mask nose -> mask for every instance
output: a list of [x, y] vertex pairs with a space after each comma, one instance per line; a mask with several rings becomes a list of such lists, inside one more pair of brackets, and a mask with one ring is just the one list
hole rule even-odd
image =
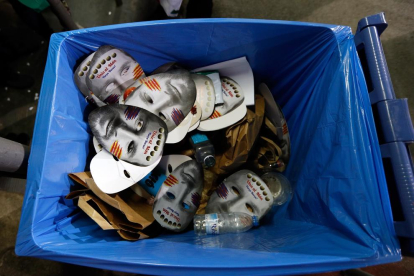
[[118, 127], [117, 132], [117, 139], [119, 139], [121, 141], [128, 141], [133, 140], [137, 142], [137, 138], [135, 134], [128, 128], [125, 127], [125, 125], [122, 125]]

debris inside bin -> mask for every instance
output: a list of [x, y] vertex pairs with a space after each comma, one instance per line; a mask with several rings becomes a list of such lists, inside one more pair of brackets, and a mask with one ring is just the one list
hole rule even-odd
[[200, 215], [194, 222], [196, 233], [218, 234], [247, 231], [276, 206], [288, 203], [292, 193], [291, 183], [281, 174], [289, 163], [290, 143], [288, 127], [282, 112], [265, 84], [260, 84], [255, 91], [253, 73], [247, 60], [243, 57], [200, 68], [185, 68], [177, 62], [164, 64], [148, 75], [136, 60], [124, 50], [105, 44], [80, 62], [74, 73], [74, 82], [89, 104], [95, 106], [88, 116], [95, 153], [90, 164], [90, 172], [73, 173], [68, 176], [81, 185], [81, 189], [71, 191], [65, 198], [75, 200], [80, 209], [92, 219], [104, 230], [115, 230], [122, 239], [133, 241], [157, 236], [166, 231], [179, 232], [189, 230], [195, 215]]

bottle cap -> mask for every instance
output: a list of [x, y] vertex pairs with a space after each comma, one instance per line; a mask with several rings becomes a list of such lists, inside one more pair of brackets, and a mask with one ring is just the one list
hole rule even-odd
[[257, 216], [252, 216], [253, 226], [255, 227], [259, 226], [259, 220]]
[[215, 165], [216, 161], [214, 157], [215, 156], [209, 155], [208, 156], [204, 158], [204, 162], [205, 166], [209, 168], [209, 167], [213, 167]]

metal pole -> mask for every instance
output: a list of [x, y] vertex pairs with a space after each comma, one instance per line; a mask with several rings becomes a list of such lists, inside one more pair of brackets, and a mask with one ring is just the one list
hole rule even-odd
[[47, 0], [49, 3], [54, 13], [59, 19], [61, 23], [66, 30], [74, 30], [79, 29], [78, 27], [73, 20], [60, 0]]
[[0, 171], [7, 172], [16, 172], [20, 169], [27, 169], [27, 164], [29, 153], [29, 147], [13, 141], [0, 137]]

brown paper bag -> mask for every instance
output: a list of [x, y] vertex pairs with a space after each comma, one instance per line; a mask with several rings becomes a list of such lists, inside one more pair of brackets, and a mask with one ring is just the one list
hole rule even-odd
[[271, 168], [281, 172], [285, 170], [287, 160], [283, 160], [283, 151], [277, 143], [277, 130], [270, 120], [266, 117], [260, 136], [257, 143], [258, 145], [254, 151], [251, 156], [252, 162], [257, 169], [263, 170]]
[[197, 214], [205, 214], [205, 209], [206, 207], [212, 192], [213, 192], [213, 188], [215, 185], [216, 181], [218, 177], [216, 174], [208, 170], [204, 169], [204, 185], [200, 202], [200, 205], [196, 213]]
[[91, 193], [87, 193], [87, 194], [80, 196], [78, 202], [78, 206], [104, 230], [116, 230], [121, 237], [127, 240], [135, 241], [135, 240], [148, 238], [148, 236], [142, 233], [142, 225], [129, 222], [120, 212], [120, 211], [110, 206]]
[[[247, 108], [247, 114], [242, 120], [228, 128], [225, 133], [226, 144], [224, 148], [224, 151], [220, 152], [220, 148], [216, 154], [216, 164], [213, 169], [215, 173], [220, 175], [232, 173], [239, 167], [245, 163], [249, 157], [249, 153], [255, 142], [263, 123], [265, 108], [265, 103], [263, 97], [257, 94], [255, 96], [255, 107], [254, 112]], [[219, 145], [222, 141], [223, 137], [219, 137], [215, 144]]]
[[71, 192], [65, 197], [68, 199], [74, 199], [79, 198], [78, 202], [78, 206], [103, 229], [107, 230], [111, 229], [116, 230], [121, 237], [127, 240], [136, 240], [157, 236], [161, 231], [152, 215], [152, 206], [148, 204], [146, 199], [139, 196], [130, 189], [127, 189], [119, 193], [109, 195], [102, 192], [93, 180], [89, 172], [82, 172], [69, 174], [69, 177], [87, 189], [76, 190]]

